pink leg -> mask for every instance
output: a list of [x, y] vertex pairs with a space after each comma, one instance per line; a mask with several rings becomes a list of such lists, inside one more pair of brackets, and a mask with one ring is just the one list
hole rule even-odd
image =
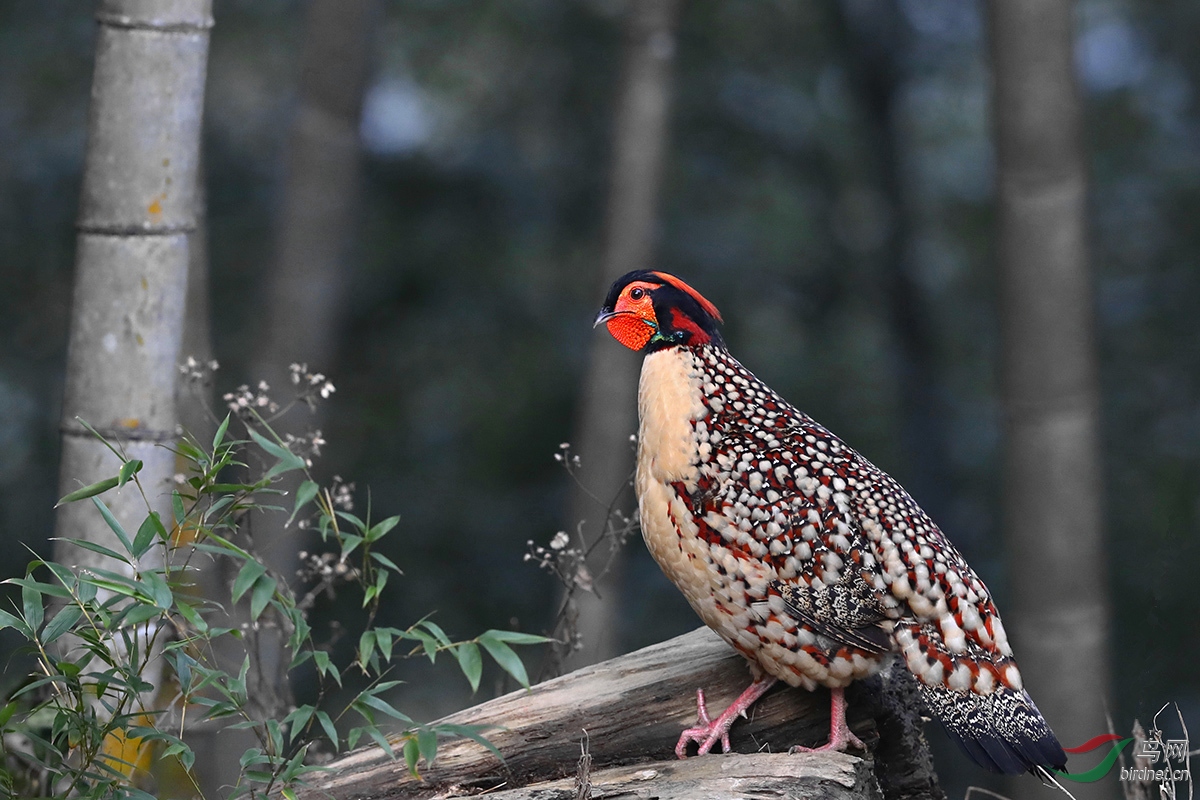
[[804, 752], [845, 751], [849, 745], [859, 749], [866, 750], [865, 745], [849, 729], [845, 719], [846, 705], [843, 688], [831, 689], [831, 716], [829, 740], [827, 744], [814, 748], [809, 748], [797, 745], [790, 748], [789, 752]]
[[739, 716], [745, 716], [746, 710], [776, 682], [776, 678], [763, 676], [753, 683], [714, 721], [709, 719], [703, 689], [697, 690], [697, 703], [699, 724], [683, 731], [675, 749], [676, 756], [681, 759], [686, 758], [687, 745], [693, 741], [699, 745], [698, 755], [709, 753], [717, 742], [721, 743], [724, 753], [731, 750], [728, 732], [730, 727]]

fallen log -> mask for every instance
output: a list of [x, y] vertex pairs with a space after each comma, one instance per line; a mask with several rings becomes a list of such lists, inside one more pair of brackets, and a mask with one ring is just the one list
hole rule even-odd
[[749, 720], [736, 722], [731, 731], [732, 754], [677, 760], [672, 752], [681, 730], [696, 722], [695, 689], [704, 687], [711, 710], [725, 708], [748, 683], [749, 675], [744, 659], [706, 628], [459, 711], [441, 722], [495, 726], [486, 736], [505, 758], [502, 762], [480, 745], [463, 739], [443, 742], [434, 765], [422, 765], [420, 780], [410, 777], [402, 761], [391, 760], [380, 747], [360, 749], [329, 764], [330, 772], [314, 778], [304, 798], [331, 797], [337, 800], [395, 800], [445, 798], [482, 794], [506, 800], [600, 800], [605, 797], [730, 797], [878, 798], [885, 800], [943, 800], [922, 733], [914, 691], [905, 673], [856, 684], [847, 690], [849, 726], [873, 753], [786, 754], [791, 745], [818, 746], [826, 741], [829, 722], [829, 694], [777, 686], [752, 707]]

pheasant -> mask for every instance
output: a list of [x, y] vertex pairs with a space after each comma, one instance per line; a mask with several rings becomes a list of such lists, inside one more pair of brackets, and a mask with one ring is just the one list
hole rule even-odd
[[844, 688], [898, 658], [916, 677], [924, 703], [973, 761], [993, 772], [1016, 774], [1027, 771], [1049, 779], [1048, 768], [1065, 769], [1066, 754], [1025, 689], [999, 616], [987, 588], [937, 526], [895, 480], [762, 383], [729, 353], [718, 328], [723, 319], [715, 306], [680, 278], [662, 271], [634, 271], [615, 281], [596, 320], [630, 350], [645, 353], [638, 394], [639, 432], [635, 483], [642, 531], [650, 553], [705, 623], [748, 660], [754, 682], [719, 717], [710, 720], [701, 689], [697, 694], [699, 724], [683, 731], [674, 752], [682, 759], [693, 742], [701, 755], [719, 745], [728, 752], [730, 725], [777, 681], [810, 690], [823, 685], [831, 690], [830, 736], [821, 750], [863, 746], [846, 725]]

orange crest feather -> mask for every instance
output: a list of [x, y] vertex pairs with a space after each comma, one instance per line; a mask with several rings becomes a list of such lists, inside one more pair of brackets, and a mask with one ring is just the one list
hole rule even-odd
[[681, 279], [668, 273], [655, 271], [650, 273], [670, 284], [676, 288], [686, 293], [696, 300], [703, 310], [718, 321], [723, 323], [722, 317], [715, 305], [708, 300], [695, 289]]

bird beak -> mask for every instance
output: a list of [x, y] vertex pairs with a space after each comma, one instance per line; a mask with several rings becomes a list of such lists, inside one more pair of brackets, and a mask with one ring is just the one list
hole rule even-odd
[[594, 322], [593, 328], [596, 328], [622, 313], [628, 313], [626, 312], [618, 312], [605, 308], [606, 309], [601, 309]]

